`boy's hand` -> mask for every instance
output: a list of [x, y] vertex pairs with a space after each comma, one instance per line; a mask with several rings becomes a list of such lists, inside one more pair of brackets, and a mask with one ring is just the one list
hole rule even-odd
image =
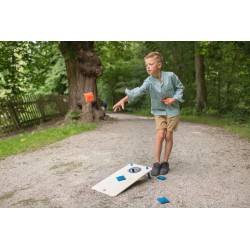
[[116, 113], [117, 109], [119, 109], [119, 111], [121, 106], [123, 110], [124, 108], [124, 102], [125, 101], [121, 100], [113, 106], [114, 113], [115, 111]]
[[163, 99], [162, 102], [163, 102], [167, 105], [171, 105], [176, 102], [176, 99], [174, 98], [165, 98], [167, 99]]

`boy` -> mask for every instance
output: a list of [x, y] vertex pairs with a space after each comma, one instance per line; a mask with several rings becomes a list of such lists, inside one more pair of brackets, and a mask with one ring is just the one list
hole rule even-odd
[[[113, 106], [114, 113], [121, 107], [124, 109], [124, 105], [126, 101], [131, 102], [134, 98], [146, 93], [149, 93], [151, 98], [151, 112], [155, 117], [156, 130], [155, 151], [155, 161], [151, 172], [152, 176], [163, 175], [167, 174], [169, 170], [169, 165], [168, 161], [173, 145], [173, 131], [175, 131], [178, 125], [180, 111], [179, 102], [183, 102], [182, 98], [183, 94], [184, 86], [178, 78], [173, 72], [165, 72], [161, 71], [163, 59], [162, 55], [158, 52], [150, 52], [144, 59], [146, 67], [146, 70], [149, 76], [144, 82], [142, 86], [131, 90], [125, 89], [126, 96]], [[163, 140], [166, 139], [163, 163], [160, 162]]]

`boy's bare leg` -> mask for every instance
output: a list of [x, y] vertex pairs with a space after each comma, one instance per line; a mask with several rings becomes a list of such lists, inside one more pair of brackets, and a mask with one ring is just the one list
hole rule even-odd
[[156, 129], [156, 133], [155, 148], [155, 161], [159, 163], [161, 163], [160, 159], [162, 148], [162, 142], [163, 144], [165, 130], [163, 129], [158, 129], [157, 131]]
[[170, 154], [172, 149], [173, 143], [173, 132], [171, 131], [167, 131], [165, 137], [166, 142], [165, 145], [165, 149], [164, 162], [168, 162]]

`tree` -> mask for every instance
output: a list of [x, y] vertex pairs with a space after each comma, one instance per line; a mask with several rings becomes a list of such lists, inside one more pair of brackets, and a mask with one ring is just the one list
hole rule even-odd
[[16, 95], [20, 93], [20, 88], [22, 88], [24, 84], [24, 73], [23, 75], [24, 67], [24, 61], [23, 57], [27, 54], [27, 47], [25, 42], [7, 41], [5, 42], [0, 42], [0, 56], [1, 60], [0, 67], [0, 88], [1, 92], [0, 96], [11, 95], [9, 94]]
[[[104, 116], [104, 112], [101, 109], [97, 99], [98, 96], [97, 91], [96, 81], [97, 77], [102, 75], [103, 68], [99, 59], [94, 51], [94, 42], [80, 41], [75, 41], [73, 42], [68, 41], [64, 42], [60, 42], [59, 47], [65, 61], [67, 76], [69, 87], [69, 108], [70, 112], [78, 112], [80, 108], [82, 111], [81, 115], [81, 120], [85, 122], [91, 122], [99, 119]], [[95, 103], [85, 103], [83, 94], [88, 92], [93, 92], [95, 99]]]
[[0, 56], [1, 60], [0, 67], [0, 97], [5, 97], [7, 96], [27, 94], [36, 95], [41, 94], [45, 95], [52, 94], [67, 94], [67, 85], [65, 65], [64, 60], [58, 48], [58, 42], [43, 42], [14, 41], [10, 42], [0, 42]]
[[201, 53], [199, 45], [199, 42], [195, 42], [195, 62], [196, 78], [197, 94], [197, 98], [196, 109], [199, 113], [200, 112], [206, 107], [206, 89], [205, 72], [204, 59], [204, 55]]

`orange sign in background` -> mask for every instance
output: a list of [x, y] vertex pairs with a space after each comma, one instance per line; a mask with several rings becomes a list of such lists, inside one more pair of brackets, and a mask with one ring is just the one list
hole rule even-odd
[[94, 102], [94, 96], [93, 92], [86, 92], [88, 93], [83, 93], [85, 100], [86, 103], [93, 102]]

